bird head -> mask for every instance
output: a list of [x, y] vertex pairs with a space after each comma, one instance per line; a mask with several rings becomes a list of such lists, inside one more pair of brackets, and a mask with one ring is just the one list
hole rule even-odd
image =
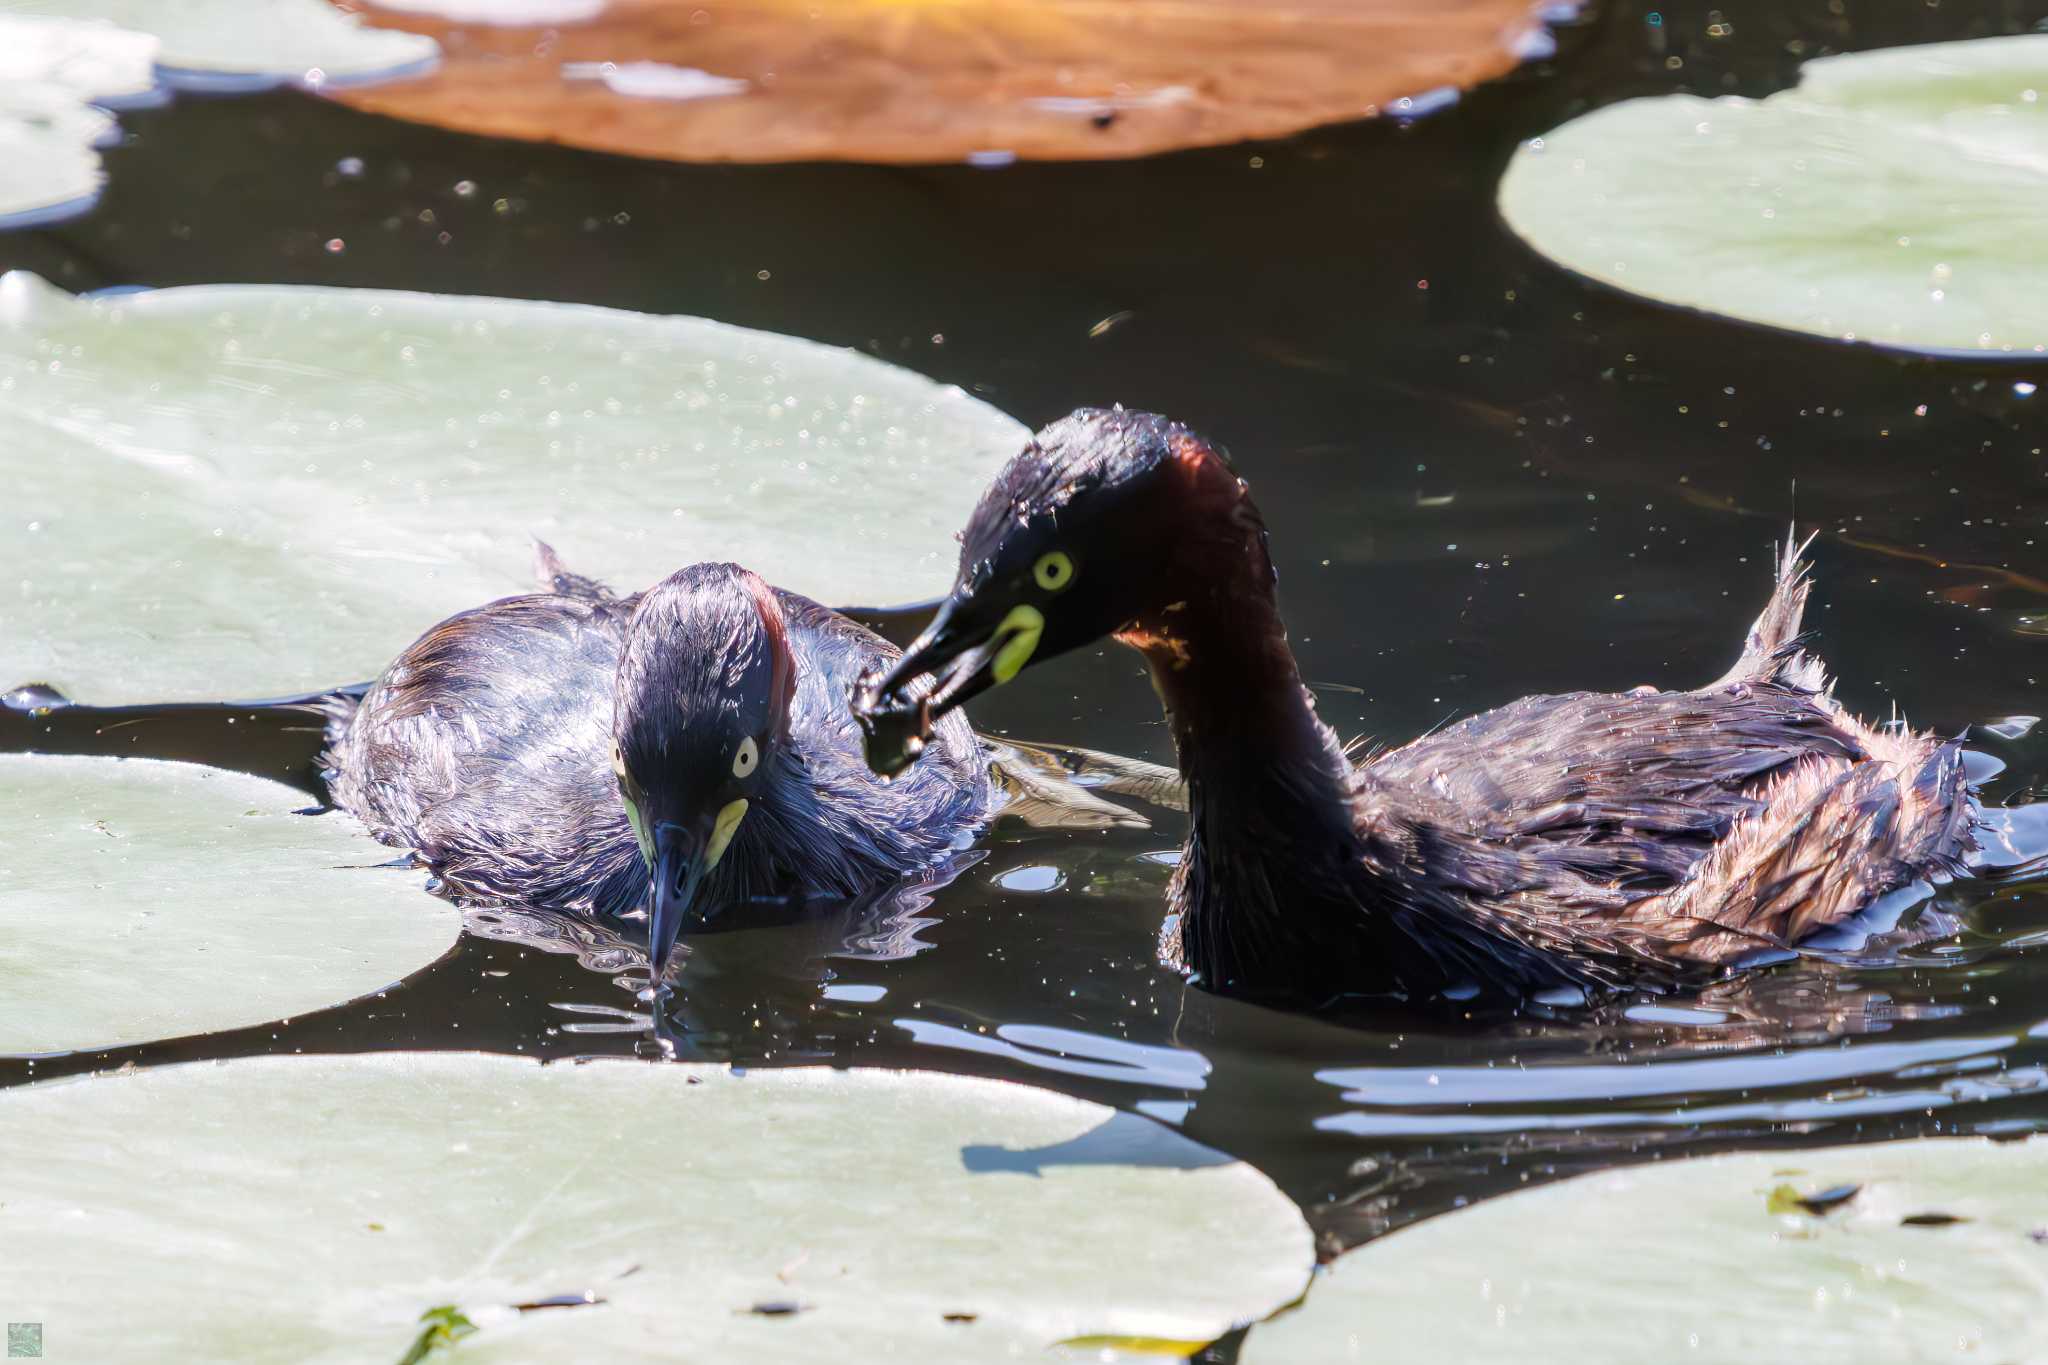
[[785, 760], [796, 671], [783, 614], [774, 590], [753, 573], [729, 564], [700, 564], [675, 573], [643, 595], [629, 625], [615, 684], [613, 764], [625, 810], [652, 878], [649, 914], [649, 958], [657, 987], [677, 936], [723, 909], [706, 891], [705, 879], [725, 860], [746, 819]]
[[920, 754], [937, 718], [991, 687], [1009, 682], [1027, 668], [1175, 609], [1204, 575], [1198, 559], [1230, 544], [1215, 528], [1263, 532], [1240, 479], [1219, 451], [1187, 428], [1163, 417], [1118, 409], [1082, 409], [1040, 431], [994, 480], [966, 524], [955, 584], [929, 626], [889, 670], [863, 679], [853, 703], [866, 734], [868, 763], [880, 774], [898, 773]]

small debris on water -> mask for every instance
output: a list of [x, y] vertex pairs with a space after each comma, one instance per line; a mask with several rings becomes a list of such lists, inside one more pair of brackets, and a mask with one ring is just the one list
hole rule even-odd
[[1812, 1195], [1802, 1195], [1794, 1186], [1782, 1184], [1772, 1190], [1767, 1199], [1767, 1211], [1774, 1215], [1801, 1212], [1817, 1217], [1825, 1216], [1853, 1200], [1863, 1187], [1859, 1184], [1845, 1184], [1829, 1188]]
[[602, 1305], [607, 1302], [592, 1291], [583, 1291], [578, 1293], [556, 1295], [513, 1305], [516, 1310], [523, 1313], [554, 1309], [573, 1308]]
[[444, 1348], [453, 1348], [461, 1339], [475, 1334], [479, 1329], [456, 1305], [442, 1305], [426, 1309], [418, 1320], [424, 1326], [399, 1361], [399, 1365], [417, 1365]]

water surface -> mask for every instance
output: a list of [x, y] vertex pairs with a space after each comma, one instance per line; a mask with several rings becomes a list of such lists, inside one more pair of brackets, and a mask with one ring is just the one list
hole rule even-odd
[[[1849, 706], [1953, 733], [2048, 709], [2048, 421], [2015, 382], [2048, 382], [2038, 365], [1908, 358], [1670, 312], [1564, 276], [1519, 246], [1492, 212], [1492, 184], [1514, 145], [1599, 102], [1670, 90], [1766, 94], [1819, 52], [2021, 30], [2042, 17], [2032, 4], [1721, 4], [1714, 38], [1705, 5], [1617, 6], [1560, 33], [1560, 54], [1433, 117], [1132, 163], [1003, 168], [681, 167], [492, 142], [360, 116], [293, 91], [129, 113], [102, 205], [87, 219], [0, 239], [0, 268], [30, 268], [71, 289], [266, 280], [536, 296], [710, 317], [858, 347], [964, 386], [1035, 425], [1078, 405], [1119, 401], [1175, 414], [1228, 446], [1267, 512], [1292, 637], [1332, 724], [1392, 741], [1533, 691], [1702, 683], [1725, 668], [1769, 586], [1770, 545], [1790, 520], [1821, 528], [1811, 625]], [[1152, 956], [1179, 820], [1154, 810], [1155, 829], [1098, 835], [1003, 829], [951, 887], [885, 917], [776, 926], [697, 937], [667, 1036], [680, 1055], [708, 1060], [925, 1066], [1012, 1077], [1140, 1111], [1258, 1164], [1305, 1206], [1329, 1251], [1503, 1189], [1614, 1163], [1714, 1150], [1958, 1132], [2021, 1134], [2048, 1125], [2048, 882], [1956, 883], [1908, 911], [1902, 932], [1755, 973], [1695, 996], [1467, 1019], [1384, 1010], [1319, 1020], [1216, 999], [1159, 967]], [[0, 1063], [0, 1082], [202, 1057], [402, 1047], [498, 1049], [553, 1057], [658, 1052], [627, 947], [604, 935], [511, 918], [382, 996], [277, 1026], [90, 1055]], [[1171, 760], [1135, 657], [1109, 647], [1044, 666], [975, 708], [984, 729]], [[119, 743], [311, 781], [306, 736], [201, 710], [123, 731]], [[1974, 746], [2006, 767], [1987, 790], [1994, 807], [2048, 791], [2048, 736], [1976, 729]], [[678, 544], [678, 565], [718, 550]]]

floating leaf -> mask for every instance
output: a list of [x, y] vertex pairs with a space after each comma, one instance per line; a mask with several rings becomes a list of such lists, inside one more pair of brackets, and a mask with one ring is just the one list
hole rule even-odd
[[473, 26], [494, 11], [514, 23], [536, 0], [404, 0], [402, 14], [372, 7], [370, 16], [438, 38], [445, 61], [431, 77], [393, 87], [342, 93], [345, 102], [373, 112], [475, 132], [684, 161], [836, 160], [1000, 164], [1012, 159], [1120, 158], [1178, 148], [1290, 135], [1315, 125], [1428, 108], [1550, 46], [1531, 0], [1116, 0], [950, 0], [942, 5], [891, 0], [743, 0], [693, 11], [686, 22], [669, 0], [614, 0], [591, 18], [555, 29]]
[[430, 38], [369, 28], [319, 0], [0, 0], [0, 166], [0, 230], [39, 225], [89, 211], [105, 178], [97, 149], [121, 137], [112, 115], [94, 105], [147, 102], [157, 95], [159, 78], [170, 85], [217, 91], [254, 90], [291, 82], [316, 88], [427, 70], [439, 52]]
[[92, 102], [143, 97], [154, 88], [155, 41], [146, 35], [95, 24], [10, 15], [0, 0], [0, 166], [0, 228], [34, 226], [88, 210], [104, 180], [97, 148], [119, 135], [112, 118]]
[[[453, 1303], [476, 1329], [448, 1358], [509, 1361], [820, 1361], [963, 1362], [1032, 1359], [1060, 1340], [1091, 1334], [1206, 1341], [1297, 1296], [1313, 1265], [1312, 1239], [1296, 1208], [1262, 1174], [1148, 1120], [1013, 1083], [923, 1073], [725, 1068], [617, 1060], [543, 1066], [523, 1058], [455, 1053], [385, 1053], [187, 1064], [0, 1092], [0, 1244], [7, 1247], [9, 1309], [63, 1325], [67, 1357], [116, 1365], [129, 1361], [396, 1362], [421, 1335], [422, 1309]], [[961, 1153], [993, 1146], [1070, 1154], [1036, 1174], [969, 1168]], [[604, 1302], [523, 1314], [511, 1306], [566, 1292], [591, 1291]], [[755, 1304], [799, 1302], [796, 1315], [759, 1316]]]
[[[1645, 1164], [1528, 1189], [1414, 1225], [1351, 1252], [1315, 1283], [1301, 1308], [1253, 1328], [1239, 1358], [1247, 1365], [1314, 1365], [1328, 1361], [1512, 1363], [1555, 1360], [1594, 1365], [1663, 1361], [1741, 1362], [1795, 1358], [1810, 1365], [1889, 1365], [1967, 1355], [1989, 1361], [2048, 1359], [2048, 1261], [2029, 1238], [2048, 1204], [2048, 1139], [2018, 1142], [1940, 1139], [1825, 1148], [1799, 1154], [1803, 1166], [1823, 1188], [1860, 1186], [1855, 1199], [1795, 1236], [1782, 1219], [1757, 1217], [1784, 1154], [1752, 1153]], [[1968, 1219], [1932, 1237], [1900, 1222], [1931, 1207]]]
[[1585, 115], [1519, 148], [1499, 188], [1499, 206], [1510, 225], [1538, 251], [1572, 270], [1648, 298], [1799, 331], [1926, 351], [2035, 355], [2048, 353], [2048, 233], [2042, 229], [2048, 179], [2048, 35], [2025, 35], [1833, 56], [1806, 63], [1798, 87], [1758, 100], [1677, 95], [1630, 100]]
[[212, 89], [254, 89], [286, 82], [319, 86], [375, 79], [426, 69], [437, 59], [436, 44], [422, 36], [372, 27], [320, 0], [0, 0], [0, 12], [108, 22], [134, 32], [153, 35], [161, 46], [157, 61], [173, 84]]
[[609, 0], [371, 0], [375, 10], [433, 16], [456, 24], [525, 25], [547, 25], [581, 23], [596, 17], [606, 9]]
[[149, 761], [0, 755], [0, 827], [9, 831], [0, 862], [0, 1055], [107, 1047], [255, 1024], [335, 1005], [383, 987], [431, 962], [453, 944], [461, 928], [458, 911], [426, 893], [418, 872], [362, 866], [384, 856], [348, 816], [298, 816], [304, 794], [261, 779], [188, 765]]
[[961, 392], [852, 352], [707, 321], [555, 304], [317, 288], [210, 286], [77, 300], [26, 274], [0, 276], [0, 477], [14, 492], [0, 542], [0, 687], [37, 679], [93, 703], [288, 694], [371, 677], [423, 630], [452, 612], [532, 587], [529, 532], [549, 538], [573, 567], [634, 591], [698, 559], [735, 559], [783, 586], [838, 602], [936, 597], [951, 579], [950, 538], [992, 472], [1028, 437], [1021, 425]]

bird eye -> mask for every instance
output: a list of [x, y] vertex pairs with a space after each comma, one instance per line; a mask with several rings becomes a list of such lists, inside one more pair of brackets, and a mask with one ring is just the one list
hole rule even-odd
[[616, 777], [622, 785], [629, 781], [620, 746], [615, 742], [612, 748], [611, 756], [613, 769]]
[[1041, 589], [1050, 592], [1058, 592], [1070, 584], [1074, 575], [1074, 567], [1069, 555], [1059, 551], [1052, 551], [1039, 558], [1033, 569], [1034, 580]]
[[735, 753], [732, 766], [733, 775], [737, 778], [746, 778], [754, 772], [759, 760], [758, 746], [755, 740], [751, 736], [743, 738]]

